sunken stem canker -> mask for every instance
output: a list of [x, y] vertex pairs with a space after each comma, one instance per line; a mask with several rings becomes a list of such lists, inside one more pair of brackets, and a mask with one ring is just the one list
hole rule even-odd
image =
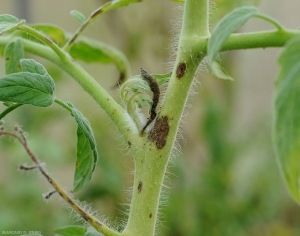
[[176, 77], [179, 79], [183, 77], [185, 75], [187, 67], [186, 63], [182, 62], [178, 64], [176, 71]]

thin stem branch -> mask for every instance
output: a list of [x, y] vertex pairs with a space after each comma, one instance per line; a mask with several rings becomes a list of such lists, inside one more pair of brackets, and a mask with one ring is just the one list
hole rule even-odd
[[62, 50], [61, 49], [57, 44], [52, 41], [52, 39], [36, 30], [32, 28], [25, 25], [21, 25], [17, 26], [17, 29], [28, 33], [30, 34], [41, 41], [42, 42], [49, 46], [63, 61], [67, 56], [67, 54]]
[[279, 31], [283, 32], [286, 31], [285, 27], [278, 21], [275, 19], [269, 16], [262, 13], [259, 13], [255, 15], [255, 17], [260, 18], [267, 21], [275, 26], [278, 30]]
[[[71, 198], [65, 190], [50, 176], [43, 167], [38, 159], [28, 146], [26, 138], [23, 132], [20, 128], [16, 127], [16, 131], [20, 134], [19, 135], [9, 132], [1, 130], [0, 132], [0, 136], [3, 135], [10, 136], [18, 140], [22, 145], [28, 155], [31, 159], [36, 165], [34, 168], [22, 168], [20, 169], [26, 170], [30, 170], [36, 168], [38, 168], [41, 173], [52, 186], [59, 195], [79, 214], [82, 218], [99, 232], [103, 233], [106, 236], [120, 236], [121, 234], [120, 233], [113, 230], [107, 226], [102, 222], [101, 222], [92, 215], [84, 210], [75, 200]], [[50, 192], [53, 193], [55, 192]]]
[[64, 51], [68, 52], [77, 39], [87, 27], [99, 17], [102, 12], [103, 14], [103, 6], [101, 6], [101, 7], [95, 10], [86, 20], [77, 30], [74, 35], [70, 38], [63, 48]]
[[66, 105], [65, 103], [58, 99], [56, 99], [53, 101], [66, 109], [70, 112], [72, 112], [72, 108]]
[[5, 116], [14, 110], [23, 105], [24, 104], [16, 104], [14, 105], [13, 105], [4, 110], [1, 114], [0, 112], [0, 120], [4, 118]]
[[91, 14], [86, 20], [77, 30], [75, 33], [65, 45], [63, 49], [65, 52], [69, 51], [72, 46], [85, 29], [93, 22], [102, 14], [111, 10], [119, 8], [123, 6], [129, 5], [129, 4], [142, 1], [143, 0], [113, 0], [106, 3], [91, 13]]

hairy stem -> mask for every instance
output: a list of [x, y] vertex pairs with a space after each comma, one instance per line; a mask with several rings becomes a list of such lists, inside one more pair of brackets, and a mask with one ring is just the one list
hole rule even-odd
[[152, 236], [155, 232], [155, 227], [158, 220], [157, 215], [163, 182], [171, 152], [173, 148], [180, 120], [194, 76], [197, 67], [202, 58], [202, 54], [194, 50], [195, 43], [191, 44], [191, 40], [196, 37], [205, 37], [209, 35], [208, 26], [208, 0], [189, 0], [185, 1], [184, 18], [180, 38], [177, 57], [174, 70], [163, 102], [161, 110], [150, 133], [146, 133], [141, 144], [140, 150], [132, 150], [135, 157], [135, 178], [133, 190], [133, 195], [128, 223], [122, 235], [131, 236]]

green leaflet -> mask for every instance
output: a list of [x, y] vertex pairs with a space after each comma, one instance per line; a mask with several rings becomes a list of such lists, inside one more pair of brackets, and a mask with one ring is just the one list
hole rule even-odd
[[26, 21], [24, 20], [21, 21], [17, 18], [11, 15], [5, 14], [1, 15], [0, 16], [0, 35], [1, 35], [5, 32], [13, 29], [20, 25], [25, 24]]
[[63, 227], [54, 230], [55, 233], [62, 236], [84, 236], [86, 234], [87, 230], [87, 229], [81, 226], [71, 225]]
[[82, 37], [82, 38], [78, 39], [72, 46], [70, 50], [70, 55], [76, 60], [81, 60], [89, 63], [93, 62], [108, 63], [112, 63], [113, 61], [113, 54], [116, 52], [112, 53], [112, 52], [116, 50], [116, 49], [111, 46], [101, 42], [95, 40]]
[[16, 38], [15, 40], [6, 45], [4, 54], [5, 62], [6, 73], [7, 75], [9, 74], [16, 73], [21, 71], [20, 60], [20, 59], [24, 58], [24, 52], [22, 40], [20, 38]]
[[254, 7], [241, 7], [236, 9], [224, 17], [217, 25], [208, 43], [208, 56], [210, 64], [214, 61], [218, 53], [222, 48], [223, 45], [231, 34], [239, 28], [259, 11]]
[[234, 81], [234, 80], [225, 70], [218, 62], [214, 61], [213, 61], [211, 65], [213, 75], [214, 75], [219, 79], [225, 80]]
[[98, 232], [94, 229], [93, 228], [89, 228], [85, 234], [84, 236], [104, 236], [102, 233]]
[[11, 74], [5, 76], [0, 79], [0, 101], [4, 101], [13, 102], [21, 104], [30, 104], [35, 106], [44, 107], [50, 106], [53, 103], [54, 99], [53, 93], [55, 88], [55, 85], [53, 80], [44, 67], [39, 63], [31, 59], [21, 59], [20, 62], [22, 68], [22, 72]]
[[122, 7], [126, 6], [132, 3], [139, 2], [143, 1], [141, 0], [114, 0], [112, 1], [111, 1], [107, 3], [102, 7], [103, 11], [104, 12], [108, 11]]
[[96, 142], [89, 121], [84, 117], [82, 113], [78, 110], [70, 103], [68, 103], [69, 108], [71, 108], [71, 114], [75, 119], [78, 125], [77, 130], [77, 156], [75, 172], [74, 178], [73, 191], [77, 191], [87, 183], [91, 178], [96, 166], [98, 159], [98, 154], [96, 146]]
[[84, 15], [85, 14], [83, 14], [80, 12], [76, 10], [71, 10], [70, 13], [71, 17], [72, 16], [81, 23], [84, 23], [86, 19]]
[[219, 22], [211, 36], [211, 37], [208, 43], [208, 57], [212, 72], [215, 76], [221, 79], [229, 80], [233, 80], [224, 70], [218, 63], [214, 62], [218, 53], [221, 51], [223, 45], [226, 41], [230, 35], [230, 34], [234, 32], [258, 12], [257, 8], [253, 7], [241, 7], [236, 9], [232, 12], [227, 15]]
[[80, 37], [72, 46], [69, 52], [72, 57], [76, 60], [80, 60], [89, 63], [114, 63], [118, 69], [120, 73], [120, 78], [118, 83], [123, 83], [128, 77], [130, 73], [130, 66], [128, 60], [124, 54], [116, 48], [102, 42], [91, 39], [84, 37]]
[[274, 138], [274, 142], [279, 165], [291, 194], [296, 201], [300, 203], [299, 181], [300, 173], [300, 111], [299, 107], [300, 101], [300, 38], [290, 40], [285, 49], [281, 54], [279, 58], [279, 64], [282, 67], [276, 82], [275, 107], [275, 117]]

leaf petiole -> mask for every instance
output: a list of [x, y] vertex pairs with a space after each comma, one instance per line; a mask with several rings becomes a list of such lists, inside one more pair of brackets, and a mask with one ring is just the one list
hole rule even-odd
[[286, 30], [286, 29], [280, 22], [273, 18], [269, 16], [262, 13], [258, 13], [253, 16], [264, 20], [267, 21], [275, 26], [278, 30], [278, 31], [283, 32], [287, 31]]
[[16, 104], [14, 105], [13, 105], [4, 110], [1, 114], [0, 112], [0, 120], [2, 119], [8, 114], [19, 107], [25, 104]]

